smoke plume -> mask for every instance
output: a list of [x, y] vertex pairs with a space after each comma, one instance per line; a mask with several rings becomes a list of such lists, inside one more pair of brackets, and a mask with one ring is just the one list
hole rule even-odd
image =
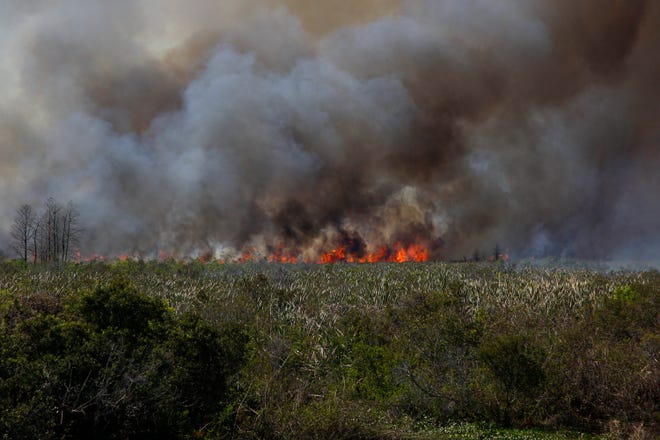
[[514, 256], [559, 255], [583, 258], [660, 259], [660, 2], [639, 0], [602, 2], [598, 0], [392, 0], [303, 2], [299, 1], [119, 0], [109, 2], [78, 0], [4, 0], [0, 6], [0, 225], [0, 247], [8, 248], [8, 232], [17, 207], [26, 202], [38, 207], [48, 196], [77, 204], [85, 230], [82, 253], [156, 255], [163, 250], [191, 256], [228, 250], [285, 248], [311, 257], [346, 236], [360, 248], [398, 241], [426, 243], [435, 258], [460, 258], [500, 246]]

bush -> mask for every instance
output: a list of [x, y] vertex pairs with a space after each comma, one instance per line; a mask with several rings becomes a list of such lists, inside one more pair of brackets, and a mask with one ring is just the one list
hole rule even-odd
[[402, 359], [399, 369], [407, 390], [399, 401], [403, 409], [414, 417], [432, 416], [440, 421], [475, 417], [478, 410], [479, 397], [477, 388], [480, 378], [478, 367], [477, 350], [483, 335], [484, 326], [483, 317], [478, 313], [472, 312], [455, 288], [446, 292], [424, 292], [411, 295], [401, 306], [392, 309], [390, 319], [395, 323], [394, 332], [400, 334], [398, 348], [401, 352]]
[[660, 349], [657, 321], [660, 311], [657, 287], [637, 284], [618, 288], [598, 306], [585, 305], [580, 319], [556, 336], [556, 358], [553, 362], [551, 383], [548, 384], [548, 396], [555, 406], [553, 410], [563, 424], [591, 430], [604, 430], [613, 420], [617, 421], [618, 430], [643, 424], [657, 430], [658, 421], [657, 417], [660, 398], [660, 369], [656, 358]]
[[[241, 367], [246, 339], [241, 328], [228, 324], [216, 329], [194, 316], [177, 316], [163, 301], [148, 297], [122, 282], [114, 282], [45, 312], [38, 301], [21, 299], [13, 304], [5, 296], [3, 310], [15, 309], [3, 316], [0, 369], [0, 418], [3, 436], [11, 438], [153, 438], [182, 438], [220, 428], [228, 404], [230, 390], [227, 379]], [[7, 326], [18, 315], [20, 319]]]
[[520, 335], [510, 335], [504, 334], [485, 339], [479, 349], [478, 356], [490, 375], [494, 380], [495, 399], [491, 402], [498, 421], [509, 427], [513, 421], [524, 419], [525, 412], [534, 407], [534, 399], [546, 377], [542, 367], [545, 355], [543, 350], [536, 345], [530, 338]]
[[135, 338], [154, 337], [156, 331], [162, 331], [166, 321], [172, 318], [164, 302], [158, 299], [149, 297], [132, 288], [124, 281], [115, 281], [99, 288], [82, 298], [80, 306], [80, 314], [85, 321], [95, 326], [97, 331], [102, 332], [109, 329], [123, 333], [126, 337]]

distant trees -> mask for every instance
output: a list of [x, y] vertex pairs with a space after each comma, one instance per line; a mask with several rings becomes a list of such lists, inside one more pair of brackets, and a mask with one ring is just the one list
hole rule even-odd
[[73, 247], [78, 244], [82, 230], [79, 224], [79, 214], [70, 200], [64, 207], [58, 203], [51, 197], [46, 200], [42, 214], [38, 215], [29, 204], [23, 205], [18, 209], [11, 228], [12, 249], [22, 260], [26, 261], [30, 259], [34, 262], [63, 263], [68, 261]]

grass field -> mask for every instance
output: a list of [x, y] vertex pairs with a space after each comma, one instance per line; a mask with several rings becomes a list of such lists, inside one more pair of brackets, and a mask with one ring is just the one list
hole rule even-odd
[[591, 268], [508, 265], [504, 263], [443, 263], [306, 265], [151, 262], [91, 263], [55, 268], [9, 261], [0, 264], [1, 359], [0, 364], [0, 433], [6, 438], [73, 438], [93, 431], [97, 438], [372, 438], [431, 439], [486, 438], [517, 439], [609, 438], [657, 438], [660, 414], [659, 327], [660, 272], [608, 271]]

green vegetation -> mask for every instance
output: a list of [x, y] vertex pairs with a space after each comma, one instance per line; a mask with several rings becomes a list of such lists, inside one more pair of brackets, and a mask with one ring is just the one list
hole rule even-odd
[[660, 433], [659, 305], [660, 272], [612, 272], [581, 269], [514, 268], [505, 264], [454, 264], [292, 265], [260, 264], [231, 265], [165, 262], [132, 262], [73, 264], [52, 268], [15, 261], [0, 262], [0, 437], [5, 438], [117, 438], [295, 438], [474, 439], [656, 438]]

